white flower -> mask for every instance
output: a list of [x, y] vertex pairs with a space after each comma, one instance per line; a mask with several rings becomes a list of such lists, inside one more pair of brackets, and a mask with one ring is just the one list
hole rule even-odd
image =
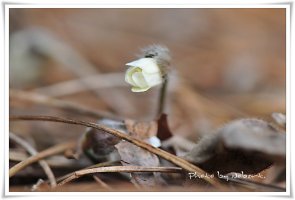
[[131, 90], [134, 92], [142, 92], [146, 91], [152, 87], [161, 84], [163, 81], [163, 76], [161, 70], [161, 69], [154, 58], [142, 58], [126, 64], [127, 66], [131, 66], [127, 69], [125, 76], [125, 81], [131, 85], [133, 86]]

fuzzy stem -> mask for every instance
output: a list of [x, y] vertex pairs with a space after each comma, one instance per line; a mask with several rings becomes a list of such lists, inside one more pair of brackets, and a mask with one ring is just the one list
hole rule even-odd
[[166, 74], [163, 79], [164, 79], [164, 81], [161, 88], [159, 96], [158, 106], [158, 110], [157, 112], [158, 116], [161, 116], [162, 112], [163, 113], [165, 105], [165, 101], [167, 90], [166, 92], [167, 88], [168, 82], [168, 77]]

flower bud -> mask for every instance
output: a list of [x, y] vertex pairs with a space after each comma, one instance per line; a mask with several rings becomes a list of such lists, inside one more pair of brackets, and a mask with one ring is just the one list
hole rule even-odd
[[146, 91], [152, 87], [161, 84], [163, 81], [163, 76], [161, 70], [159, 66], [154, 58], [142, 58], [126, 64], [127, 66], [131, 66], [127, 69], [125, 76], [125, 81], [131, 85], [133, 86], [131, 90], [134, 92], [142, 92]]
[[143, 92], [157, 85], [162, 84], [165, 80], [170, 63], [170, 54], [168, 48], [164, 46], [160, 45], [151, 45], [142, 49], [139, 55], [139, 59], [132, 62], [125, 64], [130, 67], [126, 70], [125, 79], [126, 82], [133, 86], [131, 90], [134, 92]]

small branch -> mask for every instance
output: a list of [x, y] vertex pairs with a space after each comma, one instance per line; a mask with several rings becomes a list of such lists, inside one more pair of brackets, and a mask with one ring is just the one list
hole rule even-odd
[[60, 109], [80, 115], [83, 115], [95, 118], [95, 119], [100, 118], [118, 119], [118, 117], [108, 112], [99, 111], [92, 109], [94, 108], [89, 108], [82, 105], [70, 102], [63, 100], [56, 99], [32, 92], [27, 92], [19, 90], [12, 89], [8, 92], [10, 92], [10, 97], [24, 100], [40, 104], [47, 106], [49, 106]]
[[[89, 169], [97, 167], [101, 167], [110, 166], [115, 164], [119, 164], [121, 162], [117, 161], [106, 161], [108, 162], [104, 162], [89, 166], [84, 169]], [[75, 172], [74, 172], [67, 174], [62, 176], [62, 177], [57, 178], [58, 183], [59, 182], [73, 175]]]
[[[89, 166], [89, 163], [87, 162], [77, 162], [71, 159], [67, 159], [64, 155], [55, 155], [51, 157], [46, 159], [46, 161], [51, 168], [59, 168], [78, 169], [83, 168]], [[9, 160], [11, 161], [20, 162], [25, 160], [29, 158], [29, 156], [25, 153], [21, 151], [16, 151], [12, 149], [10, 149], [9, 152]]]
[[[38, 154], [37, 150], [34, 148], [27, 142], [21, 138], [19, 137], [15, 134], [11, 132], [9, 134], [9, 138], [19, 145], [23, 147], [27, 152], [33, 156]], [[45, 160], [40, 160], [38, 161], [41, 167], [42, 167], [50, 182], [50, 184], [53, 188], [54, 187], [56, 186], [56, 182], [55, 177], [51, 169], [48, 164]]]
[[69, 142], [63, 143], [62, 143], [42, 151], [35, 155], [30, 157], [27, 159], [17, 164], [10, 168], [9, 173], [9, 177], [11, 177], [15, 175], [18, 172], [31, 164], [36, 162], [49, 156], [57, 154], [62, 152], [69, 148], [73, 148], [76, 146], [76, 142], [72, 141]]
[[87, 169], [77, 171], [72, 175], [61, 182], [57, 184], [59, 185], [57, 186], [61, 186], [73, 180], [85, 175], [90, 174], [98, 173], [113, 172], [125, 172], [129, 173], [136, 172], [157, 172], [174, 173], [178, 173], [182, 172], [182, 169], [181, 168], [173, 167], [152, 167], [132, 166], [112, 166], [110, 167], [103, 167]]
[[[109, 133], [127, 141], [146, 150], [159, 156], [171, 162], [189, 172], [195, 172], [199, 175], [205, 174], [206, 172], [196, 166], [181, 158], [167, 152], [161, 149], [154, 147], [149, 144], [138, 139], [132, 137], [126, 134], [114, 129], [93, 123], [78, 120], [66, 119], [57, 117], [47, 116], [10, 116], [10, 120], [29, 120], [48, 121], [66, 123], [71, 124], [82, 125], [87, 127], [91, 127], [95, 129]], [[213, 185], [217, 187], [221, 187], [220, 183], [216, 178], [212, 178], [204, 177], [205, 180]]]

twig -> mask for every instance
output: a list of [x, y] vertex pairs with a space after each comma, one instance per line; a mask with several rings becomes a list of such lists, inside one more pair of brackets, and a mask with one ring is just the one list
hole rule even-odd
[[178, 173], [182, 172], [182, 169], [181, 168], [173, 167], [153, 167], [133, 166], [112, 166], [110, 167], [104, 167], [94, 168], [76, 171], [73, 175], [67, 178], [58, 184], [58, 186], [61, 186], [67, 183], [84, 175], [96, 173], [113, 172], [127, 172], [131, 173], [134, 172], [157, 172], [174, 173]]
[[[34, 148], [27, 142], [21, 138], [19, 137], [15, 134], [11, 132], [9, 134], [9, 138], [15, 142], [19, 145], [23, 147], [27, 152], [33, 156], [37, 154], [38, 154], [37, 150]], [[38, 161], [41, 167], [42, 167], [50, 182], [50, 184], [53, 188], [54, 187], [56, 186], [56, 182], [55, 177], [51, 169], [48, 164], [45, 160], [40, 160]]]
[[[100, 74], [83, 77], [82, 78], [63, 82], [35, 89], [33, 91], [37, 93], [44, 94], [51, 97], [55, 97], [69, 95], [80, 92], [90, 90], [95, 90], [103, 88], [117, 87], [128, 86], [126, 85], [121, 77], [125, 77], [123, 73], [109, 73], [105, 74]], [[86, 86], [80, 82], [87, 83], [87, 86]]]
[[47, 157], [53, 155], [60, 153], [64, 151], [69, 148], [73, 148], [76, 146], [76, 142], [74, 141], [69, 141], [71, 142], [62, 143], [42, 151], [35, 155], [30, 157], [27, 159], [17, 164], [10, 168], [9, 173], [9, 177], [11, 177], [13, 176], [19, 171], [31, 164]]
[[[101, 167], [110, 166], [114, 164], [119, 163], [119, 161], [107, 161], [109, 162], [104, 162], [89, 166], [83, 169], [89, 169], [97, 167]], [[67, 174], [57, 178], [57, 182], [59, 182], [73, 175], [75, 173], [73, 172], [68, 174]]]
[[[46, 161], [51, 168], [63, 168], [78, 169], [83, 168], [90, 165], [86, 162], [77, 162], [71, 159], [68, 159], [63, 156], [65, 155], [56, 155], [46, 159]], [[11, 149], [9, 151], [9, 160], [17, 162], [20, 162], [25, 160], [30, 157], [25, 153], [20, 151], [15, 151]]]
[[56, 99], [32, 92], [26, 92], [24, 91], [11, 89], [10, 92], [10, 97], [15, 98], [16, 98], [40, 104], [57, 108], [77, 114], [82, 115], [80, 114], [87, 116], [95, 118], [95, 119], [105, 117], [105, 118], [114, 119], [119, 119], [118, 117], [108, 112], [99, 111], [92, 109], [94, 108], [89, 108], [82, 105], [70, 102], [63, 100]]
[[[10, 116], [10, 120], [28, 120], [49, 121], [58, 122], [71, 124], [82, 125], [87, 127], [91, 127], [95, 129], [109, 133], [127, 141], [142, 148], [159, 156], [171, 162], [189, 172], [195, 172], [199, 175], [206, 174], [203, 170], [196, 166], [181, 158], [167, 152], [161, 149], [151, 146], [151, 145], [140, 140], [132, 137], [126, 134], [114, 129], [93, 123], [77, 120], [67, 119], [58, 117], [48, 116]], [[213, 185], [217, 187], [221, 187], [220, 183], [219, 182], [216, 178], [212, 178], [204, 177], [205, 180]]]

